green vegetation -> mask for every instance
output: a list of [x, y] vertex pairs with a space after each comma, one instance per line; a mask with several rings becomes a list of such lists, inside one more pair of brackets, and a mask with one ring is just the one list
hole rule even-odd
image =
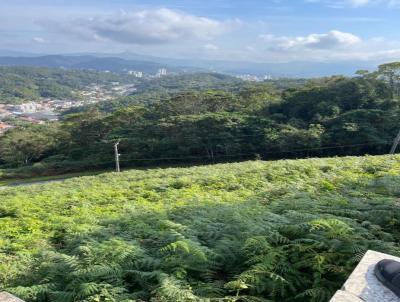
[[73, 97], [73, 91], [81, 89], [93, 83], [107, 85], [111, 82], [118, 81], [122, 83], [135, 83], [139, 81], [131, 76], [85, 70], [71, 70], [55, 69], [32, 67], [0, 67], [0, 103], [13, 104], [25, 102], [28, 100], [36, 100], [39, 98], [57, 98], [64, 99]]
[[[164, 98], [183, 91], [204, 91], [210, 89], [215, 89], [232, 90], [242, 86], [244, 82], [233, 77], [218, 74], [206, 73], [187, 74], [175, 76], [169, 76], [150, 80], [137, 78], [131, 75], [116, 73], [109, 73], [90, 70], [71, 70], [50, 68], [26, 67], [0, 67], [0, 103], [13, 104], [20, 103], [41, 98], [57, 98], [61, 99], [70, 98], [76, 98], [72, 91], [83, 89], [89, 85], [96, 84], [108, 86], [111, 88], [110, 83], [115, 82], [119, 82], [123, 84], [136, 84], [138, 93], [129, 97], [123, 98], [110, 103], [102, 103], [88, 108], [96, 107], [106, 111], [110, 111], [115, 108], [129, 104], [142, 104], [153, 103], [157, 100]], [[289, 84], [284, 81], [278, 85], [290, 85], [299, 81], [289, 81]], [[77, 111], [81, 111], [81, 109], [73, 109]]]
[[[172, 164], [209, 163], [258, 158], [269, 159], [375, 154], [387, 153], [399, 129], [400, 109], [400, 69], [397, 63], [379, 66], [378, 71], [370, 73], [361, 72], [353, 78], [339, 76], [312, 80], [305, 83], [298, 81], [283, 81], [280, 88], [276, 82], [246, 83], [228, 77], [215, 74], [188, 75], [177, 77], [170, 77], [146, 82], [149, 90], [128, 97], [80, 112], [66, 115], [61, 123], [48, 125], [51, 130], [34, 126], [7, 132], [0, 140], [0, 165], [7, 169], [27, 167], [36, 175], [71, 172], [88, 169], [105, 169], [113, 166], [113, 142], [120, 138], [121, 163], [123, 167], [148, 166]], [[41, 132], [40, 138], [21, 149], [17, 143], [21, 137], [30, 137], [32, 132]], [[6, 172], [3, 178], [11, 174]]]
[[[84, 176], [91, 176], [101, 174], [107, 171], [89, 171], [84, 172], [68, 173], [60, 175], [49, 176], [35, 177], [33, 178], [28, 175], [15, 175], [15, 177], [7, 179], [0, 181], [0, 188], [7, 186], [12, 186], [10, 187], [19, 186], [30, 185], [44, 183], [48, 183], [60, 181], [63, 181], [67, 179], [72, 178]], [[2, 171], [4, 174], [4, 171], [0, 170], [0, 178]], [[24, 169], [22, 172], [26, 172]]]
[[47, 175], [110, 169], [113, 165], [113, 143], [119, 141], [122, 167], [185, 165], [210, 163], [258, 158], [253, 162], [186, 168], [144, 170], [69, 179], [64, 182], [10, 188], [2, 187], [0, 191], [0, 289], [12, 292], [29, 302], [109, 302], [114, 301], [159, 302], [216, 301], [231, 302], [290, 301], [309, 302], [326, 301], [338, 289], [368, 248], [400, 256], [400, 208], [399, 204], [400, 156], [392, 156], [264, 162], [259, 159], [375, 154], [387, 152], [399, 128], [400, 110], [400, 64], [393, 63], [380, 66], [376, 72], [359, 71], [353, 78], [339, 76], [310, 80], [289, 80], [248, 83], [219, 74], [198, 74], [169, 77], [148, 81], [110, 73], [20, 67], [0, 68], [0, 100], [9, 104], [41, 97], [71, 98], [72, 91], [93, 83], [104, 84], [114, 81], [125, 83], [135, 82], [138, 92], [130, 96], [66, 113], [61, 121], [44, 125], [20, 125], [0, 136], [0, 180], [37, 176], [36, 181], [45, 181]]
[[[128, 106], [137, 105], [142, 105], [146, 106], [172, 98], [177, 95], [187, 92], [205, 92], [212, 90], [230, 92], [237, 91], [246, 87], [252, 87], [252, 85], [231, 76], [214, 73], [190, 73], [186, 74], [169, 76], [147, 80], [143, 80], [137, 83], [136, 87], [137, 91], [131, 95], [117, 98], [111, 102], [103, 102], [73, 109], [65, 113], [75, 113], [93, 110], [98, 110], [104, 112], [109, 113]], [[270, 89], [272, 86], [281, 87], [292, 87], [302, 81], [299, 80], [284, 80], [280, 81], [271, 81]]]
[[357, 157], [268, 162], [259, 161], [179, 169], [132, 170], [128, 172], [70, 179], [60, 183], [5, 189], [0, 192], [0, 288], [10, 291], [29, 302], [118, 301], [186, 302], [191, 301], [326, 301], [338, 289], [368, 248], [400, 256], [400, 209], [399, 204], [400, 156]]

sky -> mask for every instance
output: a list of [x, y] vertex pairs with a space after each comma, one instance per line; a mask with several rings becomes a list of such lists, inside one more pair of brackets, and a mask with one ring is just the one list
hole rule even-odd
[[32, 53], [114, 53], [129, 52], [162, 57], [208, 59], [260, 62], [288, 62], [299, 61], [322, 62], [338, 62], [359, 60], [366, 61], [387, 61], [400, 59], [400, 0], [182, 0], [0, 0], [0, 49]]

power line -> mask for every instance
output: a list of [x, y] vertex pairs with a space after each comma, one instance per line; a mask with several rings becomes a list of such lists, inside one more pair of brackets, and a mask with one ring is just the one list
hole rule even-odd
[[[367, 146], [376, 145], [388, 145], [388, 142], [377, 142], [373, 143], [356, 144], [348, 145], [341, 145], [321, 147], [316, 148], [300, 149], [285, 150], [270, 152], [262, 152], [261, 155], [268, 155], [286, 153], [291, 153], [311, 151], [325, 150], [342, 148], [353, 147]], [[120, 162], [147, 161], [175, 160], [196, 159], [209, 159], [210, 157], [205, 155], [203, 156], [198, 156], [192, 155], [194, 156], [167, 157], [153, 158], [149, 158], [127, 159]], [[259, 152], [253, 152], [251, 153], [243, 153], [228, 155], [215, 155], [214, 158], [231, 158], [249, 156], [253, 156]]]
[[[185, 139], [202, 139], [219, 140], [227, 139], [231, 140], [236, 138], [255, 137], [262, 137], [266, 135], [265, 133], [259, 134], [239, 135], [228, 133], [228, 135], [232, 135], [230, 137], [226, 136], [222, 136], [218, 137], [214, 136], [215, 137], [201, 137], [195, 136], [181, 135], [177, 136], [177, 137]], [[130, 137], [116, 136], [115, 138], [111, 138], [107, 140], [103, 140], [100, 142], [111, 142], [116, 140], [125, 141], [136, 141], [134, 138]], [[165, 137], [171, 138], [171, 135], [176, 135], [176, 133], [165, 133]], [[160, 133], [159, 133], [155, 133], [153, 134], [160, 135]]]
[[[210, 137], [204, 136], [204, 137], [185, 135], [181, 135], [174, 133], [166, 133], [168, 132], [162, 133], [158, 132], [152, 134], [159, 135], [165, 135], [165, 138], [171, 139], [171, 137], [176, 137], [180, 139], [195, 140], [205, 140], [209, 141], [226, 140], [234, 141], [239, 138], [263, 137], [268, 133], [250, 134], [246, 134], [240, 135], [229, 133], [225, 136], [208, 136]], [[137, 142], [137, 140], [132, 137], [122, 136], [116, 136], [115, 138], [111, 138], [108, 140], [102, 140], [101, 142], [106, 143], [113, 142], [117, 140], [123, 142], [130, 142], [132, 141]], [[393, 144], [390, 154], [394, 154], [397, 147], [400, 143], [400, 131], [398, 135]], [[280, 152], [287, 153], [292, 151], [279, 151], [276, 153], [282, 153]], [[336, 148], [336, 146], [331, 147], [323, 147], [323, 149], [330, 148]], [[300, 151], [317, 150], [315, 149], [308, 149], [306, 150], [297, 150]], [[343, 145], [346, 146], [356, 146], [354, 145]], [[385, 145], [387, 143], [381, 142]]]
[[[193, 135], [188, 135], [186, 134], [180, 135], [182, 132], [164, 131], [157, 130], [156, 132], [151, 132], [152, 135], [157, 136], [165, 136], [169, 138], [172, 136], [185, 139], [200, 139], [204, 138], [211, 139], [230, 139], [250, 137], [261, 137], [267, 135], [267, 133], [261, 130], [251, 130], [251, 132], [259, 132], [259, 134], [238, 134], [227, 131], [225, 136], [215, 136], [201, 137]], [[119, 136], [111, 137], [107, 140], [102, 140], [102, 142], [109, 142], [117, 140], [126, 141], [134, 140], [133, 136], [138, 134], [134, 134], [131, 136]], [[96, 136], [90, 136], [95, 139], [99, 138]], [[237, 129], [238, 131], [242, 131], [247, 129]], [[204, 132], [202, 133], [206, 135], [210, 133]]]
[[[218, 136], [210, 137], [187, 136], [177, 136], [180, 138], [191, 140], [190, 139], [196, 140], [195, 139], [201, 140], [204, 139], [217, 141], [215, 140], [234, 140], [237, 138], [258, 137], [262, 137], [266, 135], [266, 133], [258, 134], [240, 135], [236, 135], [228, 133], [231, 136], [223, 136], [217, 137]], [[131, 137], [126, 137], [118, 136], [120, 137], [111, 138], [108, 140], [103, 140], [100, 142], [113, 142], [117, 140], [120, 141], [138, 141]], [[168, 138], [171, 139], [171, 135], [172, 136], [176, 135], [173, 133], [169, 133], [170, 136], [164, 138]], [[386, 144], [388, 142], [382, 142], [384, 143]], [[381, 142], [377, 142], [377, 143], [381, 143]], [[349, 145], [345, 145], [343, 146], [347, 146]], [[351, 145], [349, 146], [353, 146], [355, 145]]]
[[[278, 154], [292, 153], [301, 152], [314, 151], [335, 149], [342, 148], [360, 147], [365, 146], [389, 145], [391, 142], [367, 142], [369, 143], [340, 145], [311, 148], [296, 149], [265, 152], [259, 152], [255, 151], [251, 153], [242, 153], [219, 155], [214, 155], [214, 158], [235, 158], [255, 156], [257, 154], [264, 156]], [[193, 160], [210, 159], [210, 156], [204, 155], [193, 155], [189, 156], [164, 157], [144, 158], [136, 158], [121, 160], [119, 160], [120, 163], [123, 162], [127, 163], [132, 162], [159, 161], [166, 161], [170, 160], [174, 161]], [[107, 161], [95, 162], [92, 166], [101, 165], [109, 165], [115, 162], [108, 160]], [[113, 140], [114, 144], [117, 141]]]

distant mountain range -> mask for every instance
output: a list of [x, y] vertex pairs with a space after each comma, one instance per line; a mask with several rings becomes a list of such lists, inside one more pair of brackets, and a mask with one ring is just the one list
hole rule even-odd
[[16, 56], [18, 57], [6, 56], [0, 57], [0, 66], [30, 66], [54, 68], [79, 69], [91, 69], [99, 71], [124, 72], [131, 70], [141, 71], [150, 74], [155, 74], [160, 68], [167, 68], [171, 72], [177, 73], [187, 71], [194, 71], [194, 69], [174, 66], [169, 66], [165, 64], [154, 62], [138, 60], [129, 60], [116, 57], [99, 57], [88, 55], [81, 56], [75, 55], [48, 55], [44, 56]]
[[[269, 75], [277, 77], [307, 77], [305, 78], [337, 75], [354, 75], [357, 70], [364, 69], [372, 70], [383, 62], [361, 61], [329, 62], [301, 62], [301, 61], [285, 63], [263, 63], [257, 62], [235, 61], [210, 60], [194, 59], [182, 59], [164, 58], [140, 55], [126, 52], [116, 56], [126, 59], [146, 60], [156, 62], [167, 64], [174, 66], [191, 66], [216, 72], [225, 73], [232, 75], [249, 74], [261, 76], [265, 75]], [[104, 54], [94, 54], [97, 56], [104, 56]]]
[[129, 70], [141, 71], [148, 74], [154, 74], [161, 68], [167, 68], [169, 72], [175, 73], [205, 71], [209, 71], [223, 73], [233, 75], [250, 74], [259, 76], [266, 75], [278, 77], [316, 77], [342, 74], [343, 75], [353, 75], [358, 69], [375, 69], [380, 62], [352, 61], [353, 62], [334, 62], [330, 63], [318, 62], [265, 63], [247, 62], [192, 59], [180, 59], [157, 57], [142, 55], [133, 53], [107, 54], [96, 53], [80, 54], [56, 55], [43, 55], [9, 51], [7, 50], [0, 50], [0, 65], [5, 66], [15, 66], [20, 65], [59, 68], [76, 69], [91, 69], [99, 71], [125, 72]]

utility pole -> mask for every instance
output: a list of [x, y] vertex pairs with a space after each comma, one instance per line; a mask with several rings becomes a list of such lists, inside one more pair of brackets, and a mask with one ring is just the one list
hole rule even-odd
[[120, 142], [121, 141], [117, 141], [114, 145], [115, 159], [116, 168], [116, 172], [120, 173], [120, 166], [119, 159], [120, 155], [118, 151], [118, 146]]
[[398, 134], [397, 136], [398, 137], [396, 137], [390, 152], [391, 155], [395, 154], [397, 148], [400, 142], [400, 130]]

